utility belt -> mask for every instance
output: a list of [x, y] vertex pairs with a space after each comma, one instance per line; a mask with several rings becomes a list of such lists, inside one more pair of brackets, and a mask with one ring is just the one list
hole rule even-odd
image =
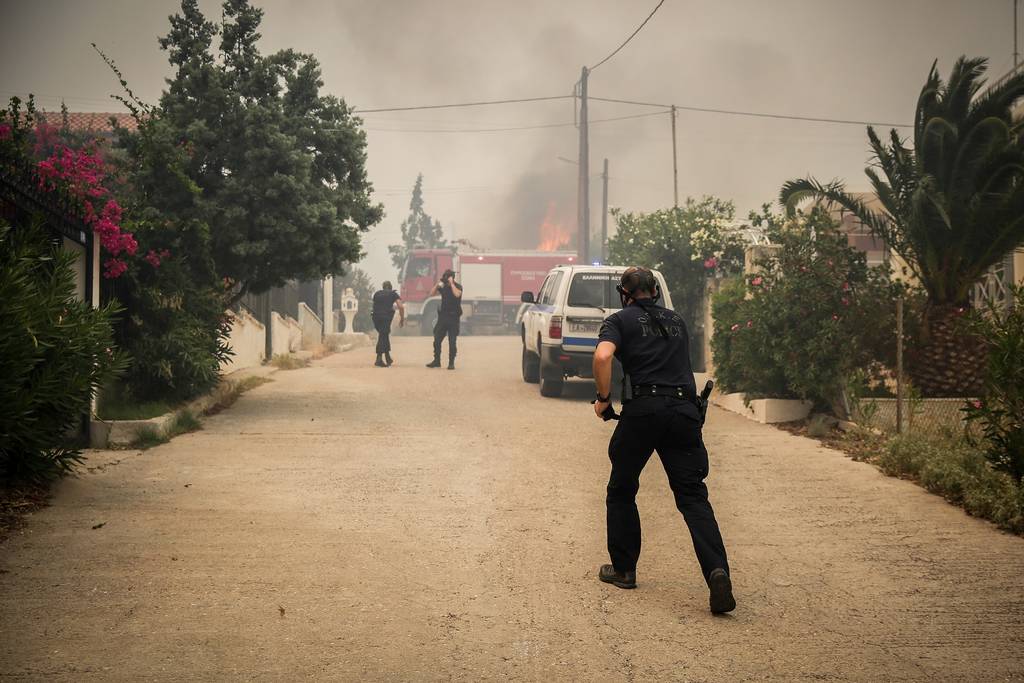
[[688, 387], [656, 385], [638, 385], [632, 387], [632, 398], [635, 399], [647, 396], [657, 396], [672, 397], [695, 402], [697, 397], [693, 395]]

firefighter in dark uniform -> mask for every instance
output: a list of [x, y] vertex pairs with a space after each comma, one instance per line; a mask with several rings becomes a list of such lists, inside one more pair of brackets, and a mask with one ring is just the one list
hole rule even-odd
[[436, 323], [433, 330], [433, 360], [427, 364], [427, 368], [437, 368], [441, 366], [441, 347], [446, 336], [448, 340], [448, 370], [454, 370], [457, 351], [457, 339], [460, 329], [460, 319], [463, 312], [461, 305], [461, 300], [463, 292], [462, 285], [455, 280], [455, 271], [449, 269], [444, 272], [440, 281], [434, 285], [429, 295], [431, 297], [440, 294], [441, 299]]
[[687, 524], [705, 581], [710, 590], [710, 610], [721, 614], [735, 608], [725, 548], [704, 481], [708, 474], [708, 455], [701, 436], [701, 416], [689, 354], [687, 328], [680, 315], [657, 304], [661, 292], [651, 270], [633, 267], [624, 272], [618, 289], [624, 308], [608, 317], [603, 324], [592, 364], [598, 392], [593, 406], [597, 417], [606, 418], [610, 409], [612, 360], [617, 357], [630, 381], [632, 397], [625, 396], [620, 419], [608, 446], [612, 471], [607, 488], [607, 537], [611, 563], [600, 567], [599, 579], [621, 588], [636, 588], [636, 567], [641, 547], [641, 524], [635, 498], [638, 491], [640, 474], [653, 452], [658, 451], [677, 505]]

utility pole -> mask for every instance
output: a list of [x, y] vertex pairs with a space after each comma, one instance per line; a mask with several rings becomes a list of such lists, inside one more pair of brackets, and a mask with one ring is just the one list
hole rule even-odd
[[678, 178], [677, 155], [676, 132], [676, 107], [673, 103], [670, 113], [671, 117], [672, 133], [673, 168], [674, 196], [674, 207], [678, 209]]
[[603, 266], [607, 263], [608, 256], [607, 252], [608, 234], [607, 228], [608, 208], [608, 187], [609, 177], [608, 175], [609, 163], [607, 158], [604, 158], [602, 178], [603, 183], [602, 204], [601, 233], [600, 259]]
[[581, 263], [590, 263], [589, 248], [590, 237], [589, 194], [589, 145], [587, 84], [589, 71], [585, 65], [582, 69], [579, 85], [580, 106], [579, 111], [579, 157], [578, 214], [578, 228], [579, 232], [578, 245], [578, 257]]
[[1014, 17], [1013, 21], [1014, 35], [1014, 48], [1013, 59], [1014, 69], [1018, 66], [1019, 62], [1018, 41], [1018, 6], [1019, 0], [1013, 0]]

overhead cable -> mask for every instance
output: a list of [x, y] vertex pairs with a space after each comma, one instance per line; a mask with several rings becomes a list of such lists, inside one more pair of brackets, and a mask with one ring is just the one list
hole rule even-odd
[[610, 59], [629, 43], [649, 21], [666, 0], [660, 0], [660, 1], [641, 24], [637, 27], [629, 37], [613, 51], [603, 59], [598, 62], [589, 68], [589, 71], [592, 71], [606, 62]]
[[398, 107], [366, 109], [356, 109], [352, 112], [358, 114], [369, 113], [422, 110], [456, 108], [504, 104], [559, 100], [572, 98], [572, 95], [557, 95], [553, 96], [485, 101], [481, 101], [447, 104]]
[[769, 113], [678, 105], [630, 100], [589, 96], [589, 100], [616, 103], [664, 108], [670, 109], [674, 106], [679, 110], [753, 117], [812, 122], [859, 125], [873, 125], [900, 128], [913, 128], [912, 124], [903, 124], [854, 120]]
[[[373, 128], [367, 127], [366, 130], [374, 132], [438, 133], [480, 133], [514, 131], [569, 127], [576, 126], [574, 122], [542, 124], [524, 126], [489, 128], [453, 129], [437, 128], [423, 129], [389, 128]], [[590, 120], [590, 124], [642, 118], [663, 115], [671, 110], [662, 111], [608, 118]]]

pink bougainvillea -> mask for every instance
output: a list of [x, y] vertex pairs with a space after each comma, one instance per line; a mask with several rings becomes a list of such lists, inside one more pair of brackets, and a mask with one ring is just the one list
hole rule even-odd
[[112, 256], [104, 261], [104, 277], [117, 278], [127, 270], [127, 264], [119, 257], [123, 254], [134, 255], [139, 247], [132, 233], [121, 230], [122, 208], [103, 184], [106, 175], [103, 159], [91, 148], [75, 149], [62, 145], [56, 145], [52, 154], [38, 164], [41, 189], [50, 190], [60, 187], [81, 203], [84, 215], [84, 222], [91, 227], [100, 240], [101, 246]]

